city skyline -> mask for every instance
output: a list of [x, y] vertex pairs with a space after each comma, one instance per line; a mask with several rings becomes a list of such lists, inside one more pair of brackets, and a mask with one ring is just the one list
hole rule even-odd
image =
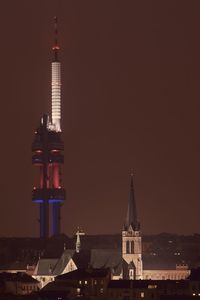
[[169, 232], [183, 234], [199, 233], [198, 212], [200, 207], [199, 174], [200, 159], [199, 154], [200, 146], [198, 136], [199, 130], [200, 94], [199, 87], [200, 43], [198, 37], [200, 26], [198, 15], [199, 3], [192, 3], [188, 8], [187, 1], [175, 1], [171, 3], [162, 3], [155, 1], [117, 3], [112, 1], [106, 3], [57, 1], [12, 2], [12, 11], [8, 3], [2, 4], [0, 33], [2, 38], [1, 57], [1, 96], [2, 112], [0, 121], [2, 142], [1, 153], [1, 217], [0, 236], [39, 236], [38, 212], [31, 200], [34, 172], [31, 162], [31, 146], [35, 129], [43, 113], [50, 112], [51, 96], [51, 49], [53, 38], [53, 17], [57, 14], [59, 22], [59, 38], [61, 46], [62, 76], [62, 118], [63, 138], [65, 145], [65, 160], [63, 174], [63, 183], [67, 196], [62, 209], [61, 231], [69, 235], [73, 234], [79, 225], [87, 234], [120, 233], [125, 220], [130, 188], [130, 169], [134, 168], [134, 186], [137, 209], [142, 232], [147, 233]]

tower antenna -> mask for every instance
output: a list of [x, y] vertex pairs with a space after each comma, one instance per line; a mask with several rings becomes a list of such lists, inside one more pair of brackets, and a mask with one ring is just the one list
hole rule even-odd
[[57, 132], [61, 132], [61, 64], [58, 58], [58, 53], [60, 48], [58, 42], [58, 20], [56, 16], [54, 18], [54, 43], [52, 48], [53, 52], [53, 59], [51, 64], [52, 70], [52, 78], [51, 82], [52, 92], [52, 103], [51, 107], [52, 107], [51, 113], [52, 125], [52, 130]]
[[58, 19], [56, 15], [54, 18], [54, 43], [52, 48], [54, 55], [53, 59], [55, 60], [53, 61], [58, 61], [58, 50], [60, 50], [60, 48], [58, 42]]

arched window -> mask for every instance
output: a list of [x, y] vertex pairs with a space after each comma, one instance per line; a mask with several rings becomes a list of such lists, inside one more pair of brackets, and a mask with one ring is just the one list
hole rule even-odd
[[132, 241], [130, 242], [131, 250], [131, 254], [134, 254], [134, 241]]
[[130, 241], [126, 241], [126, 254], [129, 254], [130, 253], [129, 242]]

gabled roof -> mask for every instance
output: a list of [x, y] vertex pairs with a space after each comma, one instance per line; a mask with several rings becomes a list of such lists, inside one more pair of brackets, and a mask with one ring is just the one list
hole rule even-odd
[[92, 249], [91, 252], [91, 266], [94, 268], [109, 268], [112, 270], [113, 274], [118, 275], [121, 273], [122, 267], [122, 260], [121, 251], [120, 251], [117, 249]]
[[73, 257], [72, 258], [78, 269], [81, 268], [86, 268], [90, 267], [99, 269], [100, 268], [107, 268], [111, 269], [114, 275], [118, 275], [121, 273], [122, 267], [122, 262], [121, 251], [118, 249], [92, 249], [90, 250], [82, 250], [78, 253], [75, 252]]
[[57, 260], [57, 262], [54, 267], [53, 271], [53, 275], [58, 275], [62, 274], [62, 273], [69, 261], [73, 256], [75, 252], [75, 250], [67, 249], [66, 249], [61, 256], [61, 258]]
[[58, 259], [40, 259], [38, 262], [36, 274], [33, 275], [52, 275], [53, 273], [53, 271], [57, 262], [58, 262]]
[[40, 259], [37, 264], [36, 271], [34, 275], [52, 275], [54, 276], [62, 274], [63, 271], [67, 265], [71, 258], [78, 269], [91, 267], [96, 269], [103, 268], [110, 268], [114, 275], [120, 275], [122, 268], [122, 262], [121, 251], [117, 249], [100, 249], [82, 250], [78, 253], [73, 250], [68, 249], [64, 251], [60, 259]]

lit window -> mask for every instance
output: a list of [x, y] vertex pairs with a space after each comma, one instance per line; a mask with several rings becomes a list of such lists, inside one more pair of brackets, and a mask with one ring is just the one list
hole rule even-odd
[[100, 288], [100, 293], [103, 293], [103, 288]]
[[80, 295], [80, 288], [77, 288], [76, 291], [77, 291], [77, 295]]
[[82, 283], [82, 281], [80, 279], [79, 282], [80, 286]]
[[148, 285], [148, 289], [153, 289], [157, 288], [157, 285]]
[[141, 298], [144, 298], [144, 292], [140, 292], [142, 293], [140, 294]]
[[94, 280], [94, 284], [97, 285], [97, 280]]
[[86, 286], [88, 282], [85, 280], [85, 284]]

